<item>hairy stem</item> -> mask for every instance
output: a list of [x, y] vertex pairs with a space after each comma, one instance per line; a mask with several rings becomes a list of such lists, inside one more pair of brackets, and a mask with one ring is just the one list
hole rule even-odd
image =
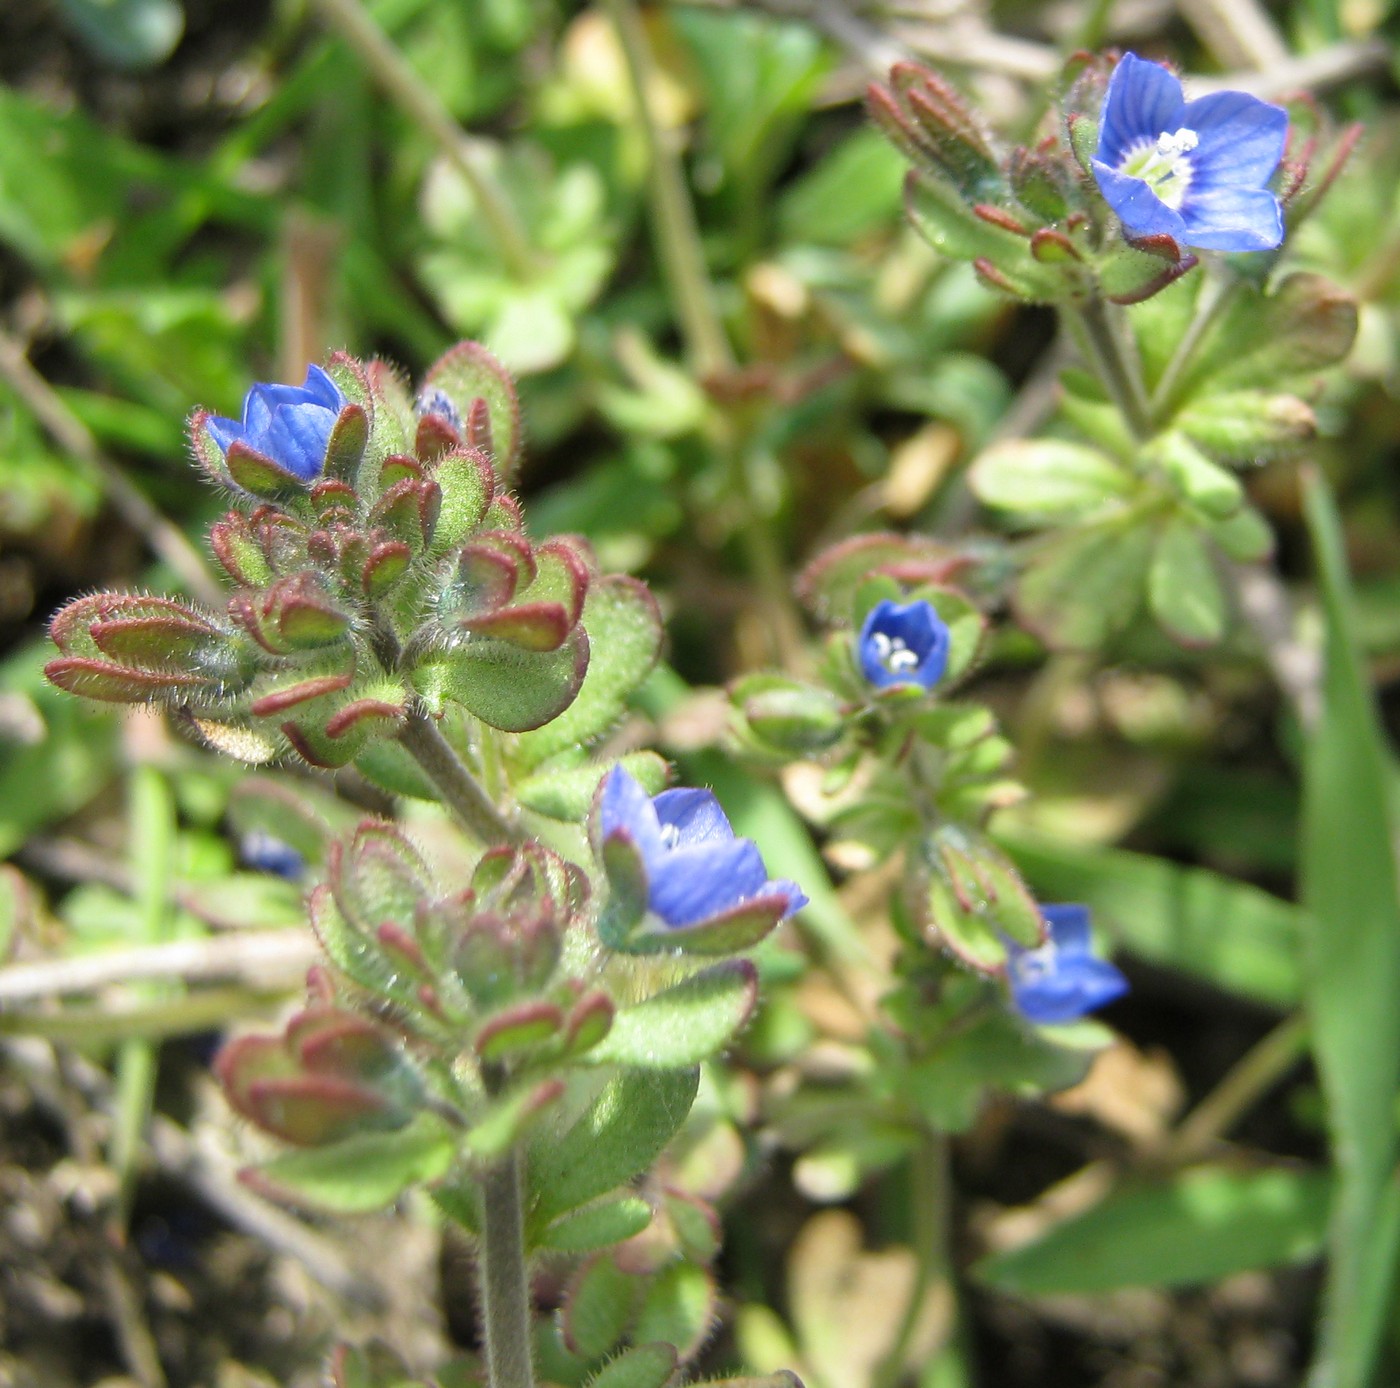
[[482, 157], [481, 147], [466, 135], [440, 100], [434, 95], [358, 0], [315, 0], [324, 19], [355, 52], [378, 85], [422, 131], [429, 136], [458, 171], [472, 193], [495, 242], [513, 276], [527, 282], [536, 270], [535, 256], [515, 209]]
[[707, 270], [695, 215], [678, 155], [657, 121], [650, 97], [652, 60], [641, 18], [632, 0], [607, 0], [606, 7], [623, 47], [632, 97], [648, 158], [648, 186], [653, 232], [665, 276], [675, 304], [692, 366], [701, 377], [733, 368], [733, 357], [715, 302]]
[[1201, 290], [1196, 313], [1162, 375], [1151, 400], [1151, 415], [1154, 422], [1159, 428], [1170, 418], [1178, 403], [1177, 396], [1181, 380], [1206, 332], [1237, 294], [1241, 283], [1238, 278], [1227, 281], [1208, 274]]
[[1118, 326], [1114, 323], [1109, 304], [1095, 297], [1077, 310], [1068, 311], [1067, 320], [1072, 328], [1077, 328], [1078, 341], [1096, 374], [1136, 436], [1145, 441], [1152, 433], [1151, 413], [1137, 364], [1130, 356]]
[[531, 1299], [524, 1245], [521, 1168], [519, 1151], [514, 1151], [490, 1167], [482, 1178], [483, 1220], [480, 1274], [490, 1388], [533, 1388], [534, 1381], [531, 1351]]
[[444, 802], [461, 824], [483, 843], [489, 845], [520, 842], [526, 837], [520, 827], [502, 814], [469, 771], [430, 715], [416, 707], [409, 713], [398, 736], [400, 741], [441, 794]]

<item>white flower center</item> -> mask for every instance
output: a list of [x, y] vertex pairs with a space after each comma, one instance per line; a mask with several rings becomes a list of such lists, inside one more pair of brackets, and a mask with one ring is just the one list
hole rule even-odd
[[1020, 983], [1035, 983], [1040, 982], [1054, 975], [1057, 969], [1058, 948], [1053, 941], [1048, 941], [1036, 949], [1013, 955], [1009, 965]]
[[678, 827], [670, 822], [660, 826], [660, 838], [664, 847], [671, 849], [678, 846], [680, 837]]
[[1162, 132], [1153, 143], [1145, 141], [1129, 151], [1119, 168], [1121, 173], [1144, 180], [1163, 203], [1174, 210], [1180, 207], [1192, 179], [1193, 165], [1190, 156], [1200, 143], [1198, 133], [1186, 127], [1172, 132]]
[[902, 675], [916, 671], [921, 660], [916, 652], [909, 648], [905, 641], [899, 637], [893, 637], [883, 632], [875, 631], [870, 638], [875, 657], [879, 664], [890, 673], [896, 675]]

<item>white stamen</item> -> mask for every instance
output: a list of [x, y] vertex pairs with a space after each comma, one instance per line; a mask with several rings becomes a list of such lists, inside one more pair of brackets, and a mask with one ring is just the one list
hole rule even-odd
[[1199, 135], [1194, 130], [1183, 127], [1173, 132], [1163, 131], [1154, 142], [1144, 141], [1131, 150], [1120, 166], [1121, 173], [1144, 180], [1162, 202], [1174, 210], [1180, 207], [1193, 177], [1193, 162], [1190, 156], [1199, 144]]
[[679, 845], [679, 830], [676, 825], [668, 823], [660, 826], [660, 838], [664, 847], [673, 848]]
[[921, 660], [915, 651], [910, 649], [902, 638], [892, 637], [885, 633], [877, 631], [872, 634], [871, 641], [876, 659], [886, 670], [893, 674], [900, 674], [917, 669]]
[[1156, 145], [1157, 152], [1164, 156], [1175, 156], [1195, 150], [1199, 143], [1199, 137], [1196, 132], [1187, 128], [1180, 128], [1174, 133], [1163, 132], [1158, 138]]

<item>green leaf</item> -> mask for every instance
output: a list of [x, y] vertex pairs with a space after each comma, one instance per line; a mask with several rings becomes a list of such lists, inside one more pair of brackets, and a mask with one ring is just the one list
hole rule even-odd
[[931, 1124], [943, 1131], [963, 1132], [974, 1123], [988, 1087], [1024, 1097], [1065, 1089], [1083, 1080], [1096, 1055], [1112, 1040], [1112, 1033], [1092, 1020], [1070, 1027], [1030, 1028], [1008, 1010], [999, 1007], [938, 1046], [930, 1055], [909, 1067], [904, 1078], [909, 1100]]
[[1100, 450], [1054, 439], [1019, 439], [994, 444], [976, 460], [968, 478], [975, 495], [985, 504], [1037, 522], [1078, 520], [1133, 495], [1139, 485], [1136, 477]]
[[825, 154], [812, 168], [784, 188], [778, 207], [779, 222], [784, 241], [804, 241], [827, 245], [846, 245], [884, 223], [897, 223], [900, 215], [903, 179], [907, 165], [901, 155], [876, 129], [860, 129]]
[[604, 1253], [591, 1258], [580, 1267], [570, 1283], [561, 1315], [561, 1324], [565, 1345], [574, 1353], [588, 1359], [594, 1359], [611, 1351], [620, 1343], [636, 1315], [642, 1284], [637, 1275], [624, 1271], [610, 1255]]
[[1224, 633], [1226, 620], [1225, 596], [1207, 546], [1199, 529], [1189, 521], [1181, 518], [1168, 522], [1157, 538], [1148, 575], [1148, 599], [1154, 617], [1171, 636], [1186, 645], [1208, 645], [1216, 643]]
[[1041, 900], [1084, 902], [1118, 941], [1144, 960], [1192, 975], [1257, 1002], [1283, 1009], [1296, 1005], [1301, 993], [1300, 936], [1303, 918], [1296, 907], [1256, 887], [1210, 872], [1123, 850], [1089, 847], [1004, 831], [1000, 836]]
[[1345, 292], [1320, 275], [1303, 272], [1288, 275], [1266, 295], [1242, 286], [1212, 323], [1192, 358], [1191, 366], [1174, 396], [1183, 399], [1199, 391], [1217, 392], [1227, 387], [1278, 388], [1280, 378], [1310, 373], [1340, 361], [1350, 349], [1357, 329], [1357, 303]]
[[521, 735], [515, 746], [526, 765], [536, 766], [554, 754], [596, 741], [624, 715], [627, 699], [651, 672], [660, 651], [663, 627], [654, 598], [642, 583], [624, 576], [613, 575], [591, 581], [581, 619], [592, 653], [585, 678], [572, 705], [547, 725]]
[[651, 1164], [683, 1124], [698, 1091], [699, 1069], [658, 1071], [626, 1070], [609, 1081], [580, 1117], [564, 1131], [542, 1131], [530, 1146], [528, 1159], [529, 1189], [533, 1198], [527, 1214], [528, 1230], [541, 1231], [566, 1213], [611, 1192]]
[[386, 1207], [413, 1185], [435, 1181], [447, 1173], [457, 1155], [458, 1136], [438, 1117], [425, 1113], [397, 1132], [360, 1134], [328, 1147], [285, 1153], [251, 1172], [254, 1183], [306, 1205], [341, 1214], [365, 1213]]
[[0, 745], [0, 857], [13, 853], [34, 830], [70, 815], [83, 806], [117, 770], [119, 723], [107, 712], [95, 712], [91, 706], [45, 683], [41, 664], [53, 650], [35, 643], [12, 654], [0, 668], [0, 690], [14, 702], [16, 734]]
[[1320, 1251], [1332, 1181], [1324, 1174], [1275, 1169], [1248, 1173], [1207, 1166], [1190, 1171], [1159, 1185], [1117, 1192], [1087, 1212], [1057, 1225], [1031, 1244], [991, 1256], [976, 1266], [973, 1274], [989, 1286], [1024, 1296], [1098, 1293], [1126, 1287], [1178, 1286], [1216, 1281], [1241, 1271], [1274, 1267], [1307, 1259]]
[[622, 766], [653, 795], [664, 789], [668, 778], [668, 765], [657, 753], [643, 751], [631, 753], [614, 762], [585, 761], [582, 765], [573, 765], [579, 754], [563, 753], [514, 786], [515, 799], [525, 808], [552, 819], [576, 823], [586, 818], [599, 783], [616, 764]]
[[1244, 502], [1244, 490], [1237, 478], [1202, 453], [1193, 441], [1177, 430], [1170, 430], [1155, 439], [1142, 453], [1142, 461], [1159, 468], [1180, 498], [1190, 506], [1218, 521], [1225, 520], [1239, 512]]
[[1400, 899], [1396, 873], [1395, 832], [1388, 776], [1392, 760], [1358, 650], [1342, 528], [1331, 497], [1319, 473], [1306, 478], [1305, 507], [1315, 552], [1325, 625], [1323, 714], [1305, 744], [1300, 897], [1306, 907], [1304, 996], [1340, 1182], [1329, 1236], [1330, 1263], [1316, 1381], [1356, 1388], [1366, 1385], [1388, 1315], [1400, 1216], [1393, 1174], [1397, 1145], [1395, 1102], [1400, 1083]]
[[564, 711], [574, 699], [589, 664], [589, 645], [581, 630], [576, 628], [557, 650], [545, 652], [529, 651], [505, 641], [478, 635], [448, 651], [435, 653], [413, 670], [414, 685], [434, 709], [446, 701], [454, 701], [491, 726], [507, 732], [521, 732], [541, 727]]
[[1130, 621], [1140, 606], [1155, 532], [1144, 525], [1101, 524], [1065, 530], [1034, 546], [1016, 589], [1016, 606], [1022, 622], [1054, 647], [1082, 650], [1095, 650]]
[[612, 1361], [588, 1381], [587, 1388], [666, 1388], [676, 1371], [677, 1357], [674, 1348], [668, 1344], [643, 1344], [631, 1349]]
[[757, 216], [767, 208], [766, 188], [788, 158], [803, 119], [831, 60], [815, 31], [804, 25], [746, 11], [712, 12], [684, 6], [670, 16], [703, 77], [707, 101], [706, 137], [721, 162], [722, 190], [736, 200], [736, 212], [741, 218]]
[[758, 982], [755, 968], [748, 960], [731, 960], [703, 971], [617, 1014], [608, 1036], [587, 1054], [590, 1062], [614, 1062], [648, 1068], [666, 1069], [694, 1065], [720, 1051], [747, 1022], [757, 1001]]
[[625, 1195], [592, 1205], [556, 1220], [542, 1233], [538, 1247], [560, 1252], [575, 1253], [590, 1252], [630, 1238], [650, 1225], [653, 1210], [647, 1201], [637, 1196]]
[[660, 1341], [674, 1346], [683, 1362], [693, 1357], [704, 1343], [714, 1324], [716, 1312], [716, 1290], [714, 1280], [707, 1270], [692, 1263], [682, 1261], [670, 1264], [654, 1278], [648, 1290], [632, 1336], [639, 1342]]

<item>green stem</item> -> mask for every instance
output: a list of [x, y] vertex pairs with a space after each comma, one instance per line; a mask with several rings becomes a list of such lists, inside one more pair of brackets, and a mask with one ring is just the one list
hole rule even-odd
[[486, 845], [521, 842], [526, 836], [520, 826], [504, 816], [482, 789], [438, 727], [434, 718], [416, 707], [408, 716], [398, 736], [401, 743], [440, 792], [446, 805], [465, 828]]
[[1305, 1014], [1297, 1013], [1289, 1017], [1268, 1033], [1231, 1068], [1219, 1083], [1176, 1128], [1167, 1142], [1166, 1156], [1172, 1163], [1183, 1163], [1196, 1159], [1233, 1127], [1238, 1120], [1301, 1059], [1308, 1047], [1308, 1026]]
[[[174, 874], [176, 814], [172, 792], [163, 775], [152, 766], [138, 766], [131, 774], [129, 806], [132, 866], [143, 943], [158, 944], [168, 935], [171, 919], [171, 885]], [[159, 1063], [158, 1043], [150, 1039], [135, 1036], [119, 1045], [116, 1066], [116, 1100], [109, 1160], [120, 1181], [113, 1219], [118, 1230], [126, 1231], [152, 1116]], [[138, 995], [148, 1000], [159, 999], [165, 990], [161, 984], [136, 985]]]
[[449, 111], [424, 82], [358, 0], [314, 0], [326, 21], [357, 54], [375, 81], [400, 108], [436, 144], [461, 175], [471, 191], [496, 244], [512, 275], [524, 283], [532, 279], [537, 268], [536, 257], [512, 204], [483, 159], [480, 147], [465, 135]]
[[1142, 441], [1153, 433], [1151, 412], [1136, 361], [1130, 355], [1120, 329], [1111, 316], [1109, 304], [1094, 297], [1079, 309], [1067, 311], [1067, 320], [1089, 362], [1136, 437]]
[[904, 1376], [904, 1365], [921, 1321], [929, 1291], [938, 1280], [948, 1277], [947, 1238], [949, 1180], [948, 1173], [948, 1146], [946, 1136], [924, 1131], [910, 1159], [912, 1236], [911, 1243], [916, 1259], [916, 1274], [892, 1347], [877, 1370], [873, 1388], [896, 1388]]
[[648, 188], [654, 237], [693, 368], [702, 377], [732, 369], [734, 361], [710, 284], [698, 227], [679, 158], [658, 121], [649, 96], [653, 64], [641, 19], [632, 0], [605, 0], [624, 52], [629, 82], [648, 161]]
[[483, 1211], [480, 1270], [483, 1314], [490, 1388], [534, 1388], [531, 1343], [531, 1299], [524, 1243], [520, 1154], [514, 1151], [488, 1169], [481, 1180]]
[[1205, 334], [1238, 293], [1241, 281], [1237, 278], [1226, 281], [1217, 276], [1207, 274], [1195, 315], [1172, 356], [1152, 396], [1150, 408], [1152, 420], [1159, 427], [1172, 415], [1178, 403], [1176, 398], [1181, 380]]

